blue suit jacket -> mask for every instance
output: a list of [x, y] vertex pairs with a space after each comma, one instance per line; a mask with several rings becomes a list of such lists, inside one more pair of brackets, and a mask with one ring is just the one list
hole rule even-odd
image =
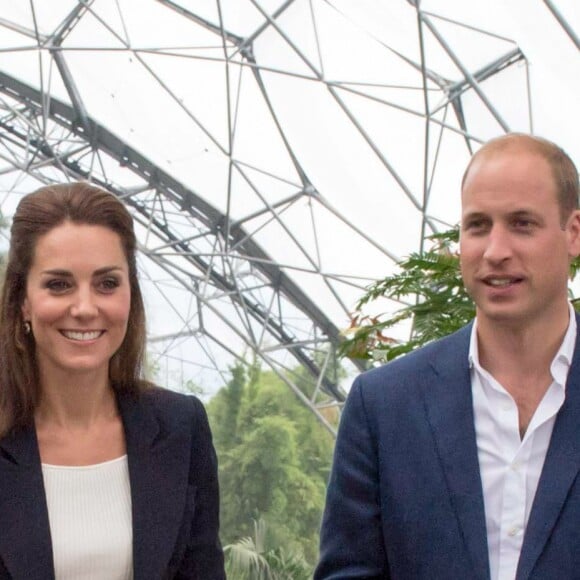
[[[382, 367], [362, 374], [354, 383], [343, 412], [336, 447], [321, 535], [321, 558], [315, 574], [315, 580], [364, 578], [368, 579], [417, 580], [461, 579], [488, 580], [489, 569], [483, 495], [477, 453], [468, 360], [470, 325], [457, 333]], [[566, 399], [557, 417], [545, 463], [526, 530], [516, 580], [580, 580], [580, 341], [577, 337], [575, 352], [567, 383]]]
[[[182, 579], [225, 580], [222, 551], [218, 539], [218, 501], [217, 464], [205, 411], [199, 400], [160, 389], [152, 389], [137, 399], [121, 395], [117, 398], [125, 430], [131, 490], [132, 507], [134, 580]], [[48, 515], [36, 434], [32, 427], [0, 440], [0, 580], [54, 580], [53, 562]]]

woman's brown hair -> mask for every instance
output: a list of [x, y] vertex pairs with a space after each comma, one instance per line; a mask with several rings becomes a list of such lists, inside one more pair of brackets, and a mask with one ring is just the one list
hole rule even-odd
[[128, 264], [131, 300], [127, 331], [121, 346], [110, 360], [109, 375], [113, 389], [137, 394], [146, 384], [141, 378], [145, 348], [146, 331], [144, 305], [138, 281], [136, 259], [136, 241], [132, 218], [123, 203], [110, 193], [88, 183], [78, 182], [43, 187], [26, 196], [20, 201], [12, 222], [10, 247], [7, 260], [0, 309], [0, 438], [16, 427], [31, 424], [39, 398], [39, 379], [33, 335], [25, 332], [21, 308], [25, 297], [28, 274], [32, 264], [38, 239], [64, 222], [104, 226], [119, 235]]

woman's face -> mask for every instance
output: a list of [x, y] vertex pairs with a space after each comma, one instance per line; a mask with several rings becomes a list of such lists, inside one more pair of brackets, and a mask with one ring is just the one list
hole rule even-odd
[[119, 348], [126, 334], [131, 298], [128, 266], [119, 235], [106, 227], [65, 222], [39, 238], [34, 251], [33, 260], [27, 279], [25, 299], [22, 308], [24, 321], [30, 321], [41, 380], [60, 380], [66, 372], [74, 375], [90, 373], [96, 378], [107, 378], [110, 359]]

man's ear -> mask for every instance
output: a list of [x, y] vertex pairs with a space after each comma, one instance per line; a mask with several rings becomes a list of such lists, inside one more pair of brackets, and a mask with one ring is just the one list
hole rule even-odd
[[569, 257], [574, 258], [580, 255], [580, 210], [574, 210], [567, 220], [566, 230]]

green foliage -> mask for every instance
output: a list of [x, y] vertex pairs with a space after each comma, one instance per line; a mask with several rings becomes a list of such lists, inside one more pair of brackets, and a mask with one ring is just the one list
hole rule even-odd
[[241, 364], [232, 369], [232, 379], [209, 401], [208, 410], [219, 460], [221, 500], [221, 533], [224, 544], [237, 545], [240, 550], [249, 545], [240, 539], [252, 537], [255, 521], [267, 521], [269, 542], [268, 553], [282, 562], [306, 561], [312, 564], [317, 560], [318, 534], [332, 454], [333, 440], [330, 434], [320, 427], [312, 413], [300, 402], [279, 377], [272, 372], [261, 372], [255, 365], [246, 370]]
[[241, 539], [234, 544], [227, 545], [224, 549], [227, 577], [231, 580], [310, 580], [312, 573], [312, 568], [301, 556], [285, 550], [281, 547], [273, 548], [268, 548], [267, 529], [267, 523], [262, 519], [254, 523], [254, 536]]
[[144, 368], [144, 376], [146, 380], [156, 384], [161, 382], [159, 374], [160, 372], [160, 365], [158, 361], [154, 359], [152, 355], [148, 351], [146, 354]]
[[[357, 310], [351, 319], [351, 324], [346, 333], [346, 339], [341, 346], [341, 354], [348, 357], [388, 361], [417, 348], [430, 341], [446, 335], [458, 329], [472, 319], [475, 313], [475, 308], [463, 285], [460, 274], [458, 254], [456, 248], [459, 235], [458, 228], [431, 236], [432, 247], [421, 254], [415, 252], [398, 264], [400, 271], [373, 284], [357, 304]], [[389, 318], [363, 316], [361, 312], [362, 307], [382, 296], [397, 300], [407, 300], [411, 302]], [[387, 330], [407, 320], [412, 321], [412, 334], [407, 342], [399, 343], [386, 334]]]
[[223, 391], [223, 398], [225, 399], [223, 407], [223, 415], [220, 422], [222, 426], [220, 435], [219, 448], [230, 449], [237, 438], [237, 433], [238, 421], [245, 384], [245, 372], [243, 367], [240, 365], [231, 369], [232, 377], [226, 388]]
[[[457, 247], [460, 229], [456, 228], [431, 236], [432, 247], [421, 254], [415, 252], [398, 264], [399, 272], [373, 284], [358, 302], [349, 327], [345, 333], [346, 338], [341, 345], [340, 354], [347, 357], [384, 361], [389, 361], [457, 330], [469, 322], [475, 316], [475, 306], [465, 290], [461, 277]], [[387, 319], [381, 316], [372, 317], [362, 314], [362, 308], [381, 297], [405, 301], [409, 303]], [[387, 331], [405, 321], [409, 321], [413, 324], [409, 341], [399, 342], [388, 336]], [[580, 259], [576, 258], [571, 264], [570, 275], [572, 280], [580, 267]], [[571, 299], [575, 308], [580, 310], [580, 300]]]
[[203, 397], [206, 393], [205, 389], [197, 383], [192, 379], [186, 379], [183, 385], [185, 391], [199, 397]]

